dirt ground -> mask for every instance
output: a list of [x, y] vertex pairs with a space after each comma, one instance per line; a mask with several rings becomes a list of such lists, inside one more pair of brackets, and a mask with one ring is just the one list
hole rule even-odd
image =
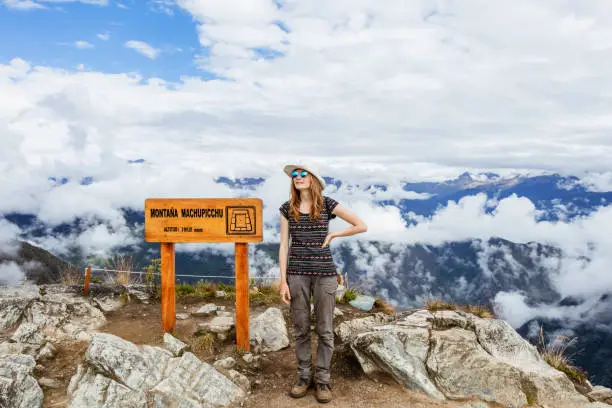
[[[364, 375], [357, 361], [349, 352], [337, 347], [332, 362], [332, 386], [333, 400], [327, 404], [321, 404], [316, 401], [312, 388], [304, 398], [294, 400], [288, 394], [295, 376], [296, 363], [293, 344], [293, 333], [288, 307], [284, 305], [275, 305], [281, 308], [285, 316], [292, 344], [287, 349], [261, 355], [259, 363], [247, 365], [235, 348], [235, 334], [231, 333], [227, 340], [214, 342], [214, 350], [206, 350], [198, 347], [197, 324], [206, 318], [192, 318], [185, 320], [177, 320], [176, 333], [179, 339], [192, 346], [192, 351], [202, 360], [212, 364], [217, 358], [234, 357], [237, 363], [235, 369], [248, 377], [252, 386], [251, 392], [241, 406], [248, 408], [263, 407], [271, 408], [292, 406], [302, 408], [324, 405], [328, 407], [345, 407], [358, 406], [362, 408], [396, 408], [457, 407], [461, 405], [455, 402], [436, 403], [422, 394], [408, 391], [388, 377], [369, 378]], [[161, 330], [161, 312], [159, 304], [146, 304], [133, 303], [107, 315], [108, 323], [98, 331], [114, 334], [136, 344], [160, 345], [164, 342]], [[44, 377], [58, 380], [60, 387], [53, 389], [44, 389], [44, 408], [56, 408], [68, 406], [66, 392], [70, 379], [76, 372], [77, 365], [83, 361], [87, 348], [87, 342], [73, 342], [59, 345], [57, 357], [43, 364], [36, 373], [38, 378]], [[188, 313], [198, 310], [206, 301], [190, 304], [177, 303], [177, 313]], [[358, 316], [360, 312], [350, 307], [341, 307], [345, 315], [336, 319], [335, 323]], [[226, 306], [228, 311], [234, 311], [233, 301], [215, 300], [214, 304]], [[251, 307], [251, 316], [265, 310], [264, 306]], [[313, 358], [316, 358], [316, 336], [313, 332]]]

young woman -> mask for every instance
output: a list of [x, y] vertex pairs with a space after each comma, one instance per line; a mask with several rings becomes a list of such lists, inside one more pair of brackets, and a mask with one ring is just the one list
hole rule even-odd
[[[283, 302], [290, 305], [296, 340], [296, 356], [298, 364], [296, 381], [289, 394], [295, 398], [303, 397], [314, 382], [316, 399], [320, 402], [331, 402], [330, 377], [330, 366], [334, 344], [333, 322], [335, 302], [335, 293], [338, 287], [337, 274], [329, 245], [332, 239], [364, 232], [368, 230], [363, 221], [352, 212], [334, 200], [322, 194], [326, 183], [311, 166], [299, 165], [286, 165], [284, 170], [292, 179], [289, 200], [282, 204], [279, 210], [281, 214], [281, 238], [279, 254], [281, 279], [280, 296]], [[315, 378], [312, 377], [312, 366], [310, 325], [311, 319], [311, 295], [313, 296], [318, 341]], [[332, 233], [328, 231], [329, 221], [337, 216], [353, 225], [339, 232]]]

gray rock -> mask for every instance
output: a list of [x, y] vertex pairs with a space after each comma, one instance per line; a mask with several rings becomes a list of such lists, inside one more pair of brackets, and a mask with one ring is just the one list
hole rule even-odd
[[[564, 374], [555, 370], [529, 352], [529, 347], [511, 343], [514, 338], [510, 333], [498, 332], [500, 344], [490, 354], [483, 346], [492, 346], [495, 335], [491, 333], [477, 337], [475, 332], [458, 328], [453, 328], [445, 330], [432, 332], [430, 354], [426, 364], [439, 389], [449, 398], [476, 398], [505, 406], [521, 406], [536, 400], [540, 405], [560, 406], [560, 404], [586, 404], [589, 400], [576, 392], [571, 382]], [[509, 361], [504, 350], [515, 350], [517, 354], [514, 361]], [[496, 330], [504, 326], [494, 322], [492, 328]], [[509, 344], [503, 344], [504, 339], [509, 339]]]
[[119, 309], [124, 306], [124, 302], [121, 299], [114, 296], [105, 296], [100, 298], [94, 298], [93, 301], [96, 306], [105, 313], [108, 313]]
[[171, 352], [174, 357], [180, 357], [184, 352], [189, 350], [189, 346], [168, 333], [165, 333], [163, 338], [164, 346], [167, 350]]
[[280, 309], [271, 307], [264, 312], [252, 319], [250, 323], [250, 341], [254, 348], [264, 352], [281, 350], [289, 346], [289, 342], [288, 333], [283, 315]]
[[249, 364], [253, 362], [254, 361], [254, 357], [253, 354], [249, 353], [247, 353], [242, 356], [244, 357], [242, 357], [245, 362]]
[[26, 354], [36, 358], [38, 356], [41, 346], [36, 344], [16, 343], [11, 343], [8, 342], [4, 343], [0, 343], [0, 355], [6, 355], [10, 354], [14, 355], [19, 354]]
[[594, 386], [588, 396], [589, 397], [596, 401], [604, 402], [612, 405], [612, 389], [607, 388], [602, 386]]
[[240, 373], [234, 370], [229, 370], [229, 376], [232, 381], [241, 388], [244, 392], [248, 392], [250, 389], [250, 382], [247, 377]]
[[216, 291], [215, 294], [216, 297], [219, 298], [224, 298], [226, 296], [226, 292], [222, 291]]
[[22, 298], [14, 297], [0, 298], [0, 330], [4, 330], [9, 329], [19, 322], [24, 312], [35, 297], [33, 294], [28, 298]]
[[197, 317], [205, 317], [211, 315], [217, 311], [217, 306], [214, 304], [210, 303], [203, 306], [197, 311], [193, 313], [192, 312], [192, 316]]
[[186, 313], [180, 313], [176, 314], [176, 319], [179, 320], [186, 320], [190, 318], [190, 315]]
[[133, 296], [141, 302], [141, 303], [148, 304], [150, 300], [150, 294], [146, 285], [136, 284], [127, 285], [128, 293], [129, 296]]
[[335, 334], [340, 338], [342, 342], [347, 342], [359, 333], [368, 331], [375, 327], [392, 321], [393, 318], [382, 313], [376, 313], [375, 315], [346, 321], [337, 326], [336, 325]]
[[43, 399], [43, 394], [42, 390], [32, 375], [36, 363], [33, 357], [29, 355], [2, 355], [0, 358], [0, 407], [23, 408], [38, 408], [42, 407]]
[[358, 295], [355, 299], [349, 302], [350, 305], [361, 310], [366, 311], [370, 311], [374, 305], [375, 299], [374, 297], [365, 295]]
[[226, 317], [233, 317], [234, 315], [234, 314], [228, 311], [221, 311], [219, 310], [216, 312], [217, 316]]
[[189, 352], [185, 352], [181, 357], [173, 357], [171, 353], [159, 347], [138, 346], [110, 334], [95, 334], [86, 353], [86, 366], [80, 366], [71, 381], [68, 391], [71, 408], [89, 407], [94, 408], [119, 407], [147, 407], [147, 400], [151, 401], [154, 407], [162, 408], [181, 407], [224, 407], [242, 400], [245, 395], [244, 391], [227, 378]]
[[217, 316], [211, 320], [208, 324], [208, 330], [215, 333], [225, 333], [231, 330], [235, 323], [234, 318], [225, 316], [221, 317]]
[[228, 337], [227, 334], [223, 333], [217, 333], [216, 335], [218, 340], [220, 341], [224, 341], [227, 340]]
[[49, 342], [48, 341], [42, 349], [41, 349], [36, 358], [37, 361], [44, 361], [53, 358], [57, 352], [57, 349]]
[[38, 383], [41, 387], [45, 388], [56, 389], [60, 388], [63, 385], [59, 381], [54, 379], [46, 378], [42, 378], [38, 379]]
[[95, 408], [118, 407], [141, 408], [147, 408], [146, 396], [144, 392], [131, 389], [119, 383], [96, 372], [96, 370], [90, 367], [86, 368], [80, 365], [77, 367], [77, 373], [73, 376], [70, 382], [67, 393], [70, 399], [69, 408]]
[[334, 307], [334, 317], [336, 317], [343, 316], [344, 314], [340, 309], [336, 307], [335, 309]]
[[[12, 340], [19, 343], [43, 345], [47, 342], [57, 343], [66, 340], [90, 340], [90, 332], [105, 324], [106, 320], [102, 311], [92, 305], [89, 300], [73, 292], [55, 290], [51, 288], [46, 296], [32, 296], [19, 300], [12, 297], [1, 298], [1, 296], [9, 296], [5, 290], [0, 292], [0, 304], [7, 304], [9, 312], [3, 311], [0, 307], [0, 312], [4, 317], [0, 319], [5, 323], [0, 323], [5, 325], [11, 322], [19, 325], [13, 334]], [[21, 312], [15, 312], [18, 308]]]
[[231, 357], [227, 357], [227, 358], [220, 360], [216, 361], [213, 365], [214, 368], [220, 368], [228, 370], [233, 368], [236, 364], [236, 363], [235, 359]]

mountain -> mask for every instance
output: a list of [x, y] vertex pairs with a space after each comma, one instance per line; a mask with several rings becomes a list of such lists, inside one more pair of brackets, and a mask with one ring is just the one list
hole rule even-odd
[[[61, 271], [70, 266], [67, 262], [59, 258], [45, 250], [29, 243], [21, 241], [16, 243], [16, 251], [5, 251], [0, 253], [0, 265], [5, 264], [15, 263], [25, 275], [27, 279], [38, 284], [47, 284], [60, 282]], [[0, 276], [1, 283], [3, 276]]]

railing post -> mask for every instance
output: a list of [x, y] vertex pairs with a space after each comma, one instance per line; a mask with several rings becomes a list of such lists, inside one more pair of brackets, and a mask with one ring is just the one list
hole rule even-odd
[[91, 270], [91, 266], [87, 266], [85, 275], [84, 290], [84, 294], [88, 296], [90, 283]]
[[161, 294], [162, 328], [163, 332], [171, 333], [175, 331], [176, 320], [175, 299], [175, 248], [174, 243], [165, 243], [164, 241], [161, 245]]
[[248, 270], [248, 244], [239, 242], [235, 244], [235, 279], [236, 301], [236, 343], [237, 349], [247, 352], [250, 351], [249, 316], [249, 293]]

